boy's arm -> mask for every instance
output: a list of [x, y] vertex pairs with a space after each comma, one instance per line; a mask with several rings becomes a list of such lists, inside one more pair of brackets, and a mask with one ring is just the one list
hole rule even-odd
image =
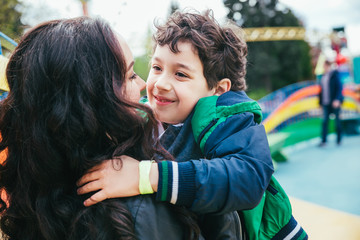
[[[239, 210], [250, 209], [256, 206], [268, 184], [273, 171], [272, 163], [264, 127], [255, 123], [251, 113], [242, 113], [231, 117], [221, 124], [212, 132], [205, 145], [204, 150], [205, 156], [209, 159], [192, 160], [184, 162], [163, 161], [158, 164], [154, 163], [150, 175], [151, 184], [155, 192], [157, 191], [157, 199], [161, 201], [167, 201], [175, 204], [187, 206], [196, 213], [218, 213]], [[79, 189], [78, 193], [82, 194], [94, 191], [99, 191], [85, 201], [84, 205], [89, 206], [107, 198], [122, 197], [138, 195], [138, 161], [126, 156], [122, 156], [123, 165], [120, 170], [113, 166], [112, 160], [104, 162], [82, 177], [78, 183]]]
[[[263, 126], [254, 124], [250, 113], [245, 113], [239, 115], [233, 116], [223, 123], [218, 126], [209, 138], [205, 147], [205, 155], [207, 159], [195, 160], [177, 163], [165, 161], [159, 165], [159, 183], [157, 197], [161, 196], [163, 201], [168, 201], [174, 204], [178, 204], [187, 206], [196, 213], [218, 213], [239, 210], [250, 209], [256, 206], [259, 202], [270, 180], [273, 170], [272, 162], [265, 132]], [[168, 182], [165, 191], [162, 182]], [[165, 172], [162, 168], [167, 163]]]
[[[190, 209], [197, 213], [219, 213], [237, 210], [251, 209], [258, 204], [270, 180], [273, 170], [272, 161], [265, 131], [263, 126], [255, 123], [253, 113], [245, 112], [231, 116], [217, 126], [211, 133], [204, 146], [204, 154], [207, 159], [195, 160], [177, 163], [165, 162], [159, 164], [159, 183], [157, 197], [161, 196], [161, 200], [169, 201], [174, 204], [184, 205], [190, 207]], [[165, 170], [161, 169], [168, 163]]]
[[[207, 159], [193, 160], [178, 163], [169, 161], [164, 161], [158, 164], [159, 176], [157, 199], [175, 204], [187, 206], [197, 213], [218, 213], [236, 210], [241, 210], [253, 208], [260, 200], [273, 172], [272, 162], [265, 132], [264, 127], [255, 122], [259, 120], [253, 117], [256, 115], [249, 112], [237, 114], [229, 117], [215, 128], [208, 137], [203, 149]], [[108, 194], [106, 197], [121, 197], [125, 193]], [[101, 186], [93, 187], [93, 191], [100, 189], [104, 192], [105, 188]], [[113, 184], [128, 181], [107, 181]], [[110, 175], [102, 176], [107, 179]], [[88, 191], [82, 191], [81, 193], [90, 192]]]
[[[94, 192], [96, 192], [83, 202], [85, 206], [90, 206], [108, 198], [126, 197], [135, 196], [140, 194], [139, 187], [139, 161], [131, 157], [124, 155], [117, 158], [103, 161], [101, 164], [97, 165], [91, 169], [79, 179], [77, 183], [78, 189], [78, 194], [84, 194]], [[152, 163], [149, 175], [149, 181], [154, 192], [158, 191], [157, 190], [158, 176], [157, 163]]]

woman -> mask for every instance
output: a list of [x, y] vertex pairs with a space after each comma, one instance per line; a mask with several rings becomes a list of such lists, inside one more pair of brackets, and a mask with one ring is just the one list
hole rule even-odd
[[157, 155], [167, 156], [156, 141], [157, 123], [151, 111], [146, 106], [138, 104], [139, 94], [145, 83], [133, 72], [133, 59], [127, 44], [115, 35], [109, 26], [101, 20], [82, 17], [68, 20], [56, 20], [44, 23], [32, 29], [25, 34], [9, 61], [7, 74], [10, 90], [9, 96], [0, 104], [0, 129], [2, 137], [0, 145], [0, 150], [8, 150], [7, 160], [0, 167], [0, 189], [6, 192], [6, 199], [0, 199], [1, 227], [6, 239], [136, 239], [197, 239], [199, 234], [196, 223], [185, 209], [157, 203], [152, 195], [145, 195], [123, 199], [109, 199], [89, 208], [82, 205], [87, 196], [78, 196], [76, 192], [76, 182], [86, 171], [105, 160], [116, 157], [120, 160], [114, 162], [114, 167], [121, 168], [121, 155], [127, 155], [137, 159], [152, 159]]

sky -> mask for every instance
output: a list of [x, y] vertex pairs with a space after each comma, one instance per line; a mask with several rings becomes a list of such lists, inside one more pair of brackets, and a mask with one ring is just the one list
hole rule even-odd
[[[356, 0], [279, 0], [279, 2], [290, 8], [298, 18], [302, 19], [307, 31], [308, 41], [312, 42], [314, 38], [318, 39], [327, 36], [333, 27], [344, 26], [348, 43], [349, 54], [353, 56], [360, 56], [360, 1]], [[100, 16], [108, 21], [116, 31], [122, 35], [128, 42], [135, 55], [139, 55], [143, 53], [144, 38], [148, 33], [149, 29], [154, 30], [153, 25], [154, 18], [161, 22], [167, 17], [169, 12], [171, 0], [90, 0], [89, 5], [89, 12], [91, 16]], [[43, 21], [57, 18], [70, 17], [74, 17], [82, 15], [82, 8], [79, 0], [63, 0], [59, 1], [49, 0], [21, 0], [25, 5], [26, 13], [22, 20], [31, 26]], [[226, 19], [227, 10], [224, 6], [222, 0], [183, 0], [177, 1], [180, 8], [191, 8], [201, 11], [209, 8], [213, 10], [215, 18], [221, 23]]]

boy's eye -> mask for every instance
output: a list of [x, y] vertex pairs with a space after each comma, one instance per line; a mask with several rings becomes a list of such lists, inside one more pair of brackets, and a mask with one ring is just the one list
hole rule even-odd
[[182, 78], [186, 78], [189, 77], [185, 74], [181, 72], [177, 72], [176, 75]]
[[161, 71], [161, 68], [159, 66], [155, 65], [152, 67], [155, 71]]

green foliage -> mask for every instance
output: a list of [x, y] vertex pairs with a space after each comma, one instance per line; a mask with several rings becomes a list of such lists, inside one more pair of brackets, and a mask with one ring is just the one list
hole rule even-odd
[[135, 57], [134, 72], [135, 70], [136, 74], [146, 81], [147, 78], [149, 73], [150, 67], [150, 56], [146, 55], [142, 55], [144, 56]]
[[[310, 51], [310, 46], [304, 41], [295, 40], [291, 41], [283, 41], [251, 42], [248, 43], [248, 66], [246, 79], [250, 89], [263, 88], [270, 92], [285, 86], [299, 81], [311, 79], [312, 75]], [[240, 26], [245, 27], [278, 27], [301, 26], [300, 22], [288, 8], [280, 8], [277, 0], [224, 0], [225, 6], [229, 9], [228, 18], [236, 22]]]
[[[148, 55], [142, 55], [144, 56], [135, 57], [134, 70], [135, 73], [139, 76], [145, 81], [146, 81], [149, 73], [150, 67], [150, 56]], [[141, 92], [142, 97], [143, 96], [146, 95], [146, 90], [145, 90]]]
[[247, 95], [252, 99], [257, 101], [262, 98], [269, 94], [270, 92], [263, 88], [249, 88], [247, 92]]
[[179, 9], [179, 5], [177, 1], [176, 0], [172, 0], [170, 4], [170, 7], [169, 16], [173, 14], [175, 11]]
[[153, 51], [153, 47], [152, 34], [150, 26], [148, 28], [147, 35], [144, 42], [145, 49], [145, 53], [143, 55], [135, 57], [134, 71], [143, 79], [146, 81], [149, 73], [150, 68], [150, 64], [151, 56]]
[[21, 4], [18, 0], [2, 0], [0, 3], [0, 31], [2, 32], [11, 38], [16, 40], [18, 38], [22, 35], [23, 30], [23, 26], [20, 20], [21, 16], [21, 13], [17, 10], [18, 8]]

